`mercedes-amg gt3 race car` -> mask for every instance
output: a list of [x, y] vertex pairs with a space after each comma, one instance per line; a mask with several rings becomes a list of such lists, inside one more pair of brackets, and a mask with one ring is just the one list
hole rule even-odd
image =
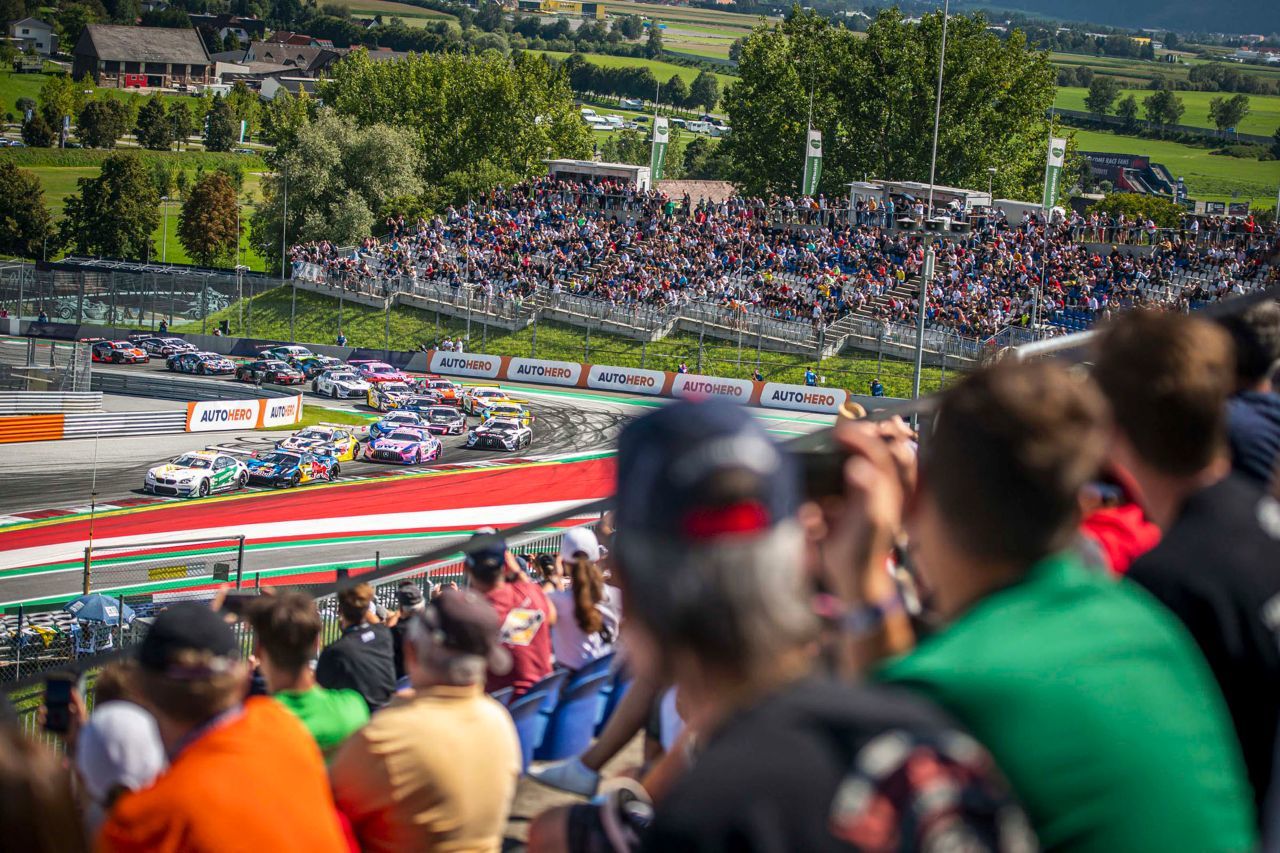
[[312, 380], [312, 388], [314, 392], [329, 396], [335, 399], [343, 398], [347, 399], [366, 398], [371, 386], [354, 372], [348, 368], [341, 367], [323, 371]]
[[532, 441], [532, 430], [515, 419], [499, 419], [495, 418], [472, 428], [468, 433], [466, 444], [467, 448], [486, 449], [516, 450], [528, 447]]
[[359, 457], [359, 442], [347, 427], [334, 424], [321, 424], [303, 429], [276, 443], [277, 449], [288, 451], [307, 451], [336, 457], [340, 461], [350, 461]]
[[413, 395], [412, 389], [406, 384], [402, 382], [375, 382], [370, 384], [369, 388], [366, 394], [366, 404], [371, 408], [380, 412], [388, 412], [395, 409], [399, 409], [401, 401]]
[[366, 448], [365, 458], [370, 461], [380, 461], [404, 464], [422, 464], [434, 461], [439, 458], [442, 448], [440, 440], [426, 430], [403, 427], [387, 435], [371, 440]]
[[204, 497], [214, 492], [243, 488], [250, 478], [245, 463], [235, 456], [214, 451], [193, 451], [181, 455], [169, 463], [149, 469], [144, 477], [144, 491], [154, 494], [187, 497]]
[[230, 360], [219, 354], [207, 352], [182, 352], [169, 356], [166, 360], [166, 366], [169, 371], [202, 375], [224, 375], [233, 373], [236, 365]]

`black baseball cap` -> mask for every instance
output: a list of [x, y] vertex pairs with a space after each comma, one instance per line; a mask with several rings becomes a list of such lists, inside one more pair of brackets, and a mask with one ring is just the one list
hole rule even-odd
[[432, 632], [434, 641], [447, 650], [484, 657], [491, 672], [500, 675], [510, 671], [512, 662], [511, 655], [501, 642], [500, 625], [497, 614], [492, 605], [478, 594], [469, 590], [447, 589], [430, 603], [420, 617], [428, 630]]
[[800, 477], [795, 462], [774, 443], [762, 426], [743, 406], [726, 401], [712, 399], [698, 402], [682, 401], [666, 406], [631, 423], [623, 430], [618, 443], [615, 541], [624, 558], [628, 543], [643, 538], [684, 547], [729, 539], [741, 540], [764, 534], [780, 522], [795, 516], [800, 503]]
[[486, 528], [476, 532], [464, 548], [466, 554], [465, 561], [468, 570], [482, 578], [495, 577], [500, 574], [506, 564], [507, 547], [504, 539], [497, 535], [493, 528]]
[[397, 589], [397, 596], [400, 608], [414, 608], [424, 603], [424, 597], [422, 591], [412, 582], [407, 581], [401, 583]]
[[[240, 647], [234, 632], [222, 616], [203, 604], [184, 602], [168, 607], [157, 616], [138, 649], [137, 658], [141, 668], [170, 677], [193, 679], [203, 678], [225, 671], [240, 658]], [[205, 663], [194, 667], [178, 661], [178, 656], [186, 651], [206, 655]]]

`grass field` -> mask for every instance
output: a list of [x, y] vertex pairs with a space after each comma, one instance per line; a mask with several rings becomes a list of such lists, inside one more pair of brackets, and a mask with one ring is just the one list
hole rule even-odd
[[[590, 333], [589, 346], [584, 329], [547, 322], [538, 323], [535, 357], [675, 371], [683, 360], [693, 372], [698, 366], [698, 337], [678, 333], [650, 344], [595, 332]], [[871, 378], [879, 376], [890, 396], [910, 396], [912, 367], [907, 361], [843, 356], [823, 361], [817, 368], [828, 384], [866, 393]], [[423, 343], [431, 344], [446, 337], [466, 334], [467, 322], [428, 311], [397, 306], [390, 315], [390, 349], [415, 350]], [[338, 300], [298, 290], [295, 332], [300, 342], [332, 343], [337, 331]], [[288, 339], [291, 290], [283, 286], [255, 297], [252, 312], [254, 337]], [[702, 352], [702, 371], [710, 375], [747, 378], [756, 367], [756, 351], [748, 344], [740, 351], [733, 343], [707, 338]], [[379, 309], [347, 303], [343, 311], [343, 330], [353, 347], [384, 348], [386, 315]], [[486, 336], [478, 319], [471, 323], [469, 351], [512, 356], [530, 356], [532, 345], [532, 328], [514, 333], [491, 329]], [[759, 367], [769, 381], [800, 383], [812, 360], [796, 355], [762, 352]], [[922, 383], [926, 392], [937, 389], [943, 382], [957, 377], [956, 371], [927, 369]], [[233, 335], [238, 333], [239, 308], [234, 306], [209, 316], [210, 327], [225, 319], [230, 323]], [[198, 322], [185, 330], [198, 331]], [[185, 331], [183, 326], [175, 326], [173, 332]]]
[[[1256, 96], [1250, 96], [1250, 112], [1241, 123], [1237, 130], [1244, 133], [1270, 136], [1280, 125], [1280, 96]], [[1234, 97], [1229, 93], [1182, 91], [1176, 93], [1185, 106], [1185, 111], [1179, 123], [1184, 125], [1210, 128], [1215, 127], [1209, 118], [1209, 102], [1214, 97]], [[1084, 111], [1087, 89], [1076, 87], [1058, 87], [1054, 106], [1064, 109]], [[1138, 102], [1142, 117], [1141, 106], [1144, 99], [1152, 94], [1150, 90], [1134, 89], [1125, 89], [1120, 94], [1116, 102], [1132, 94]]]
[[716, 31], [740, 30], [742, 35], [757, 23], [757, 17], [736, 12], [713, 10], [690, 7], [676, 7], [671, 5], [637, 2], [629, 0], [605, 0], [604, 5], [610, 15], [639, 15], [645, 18], [656, 19], [666, 23], [679, 22], [700, 25]]
[[[659, 81], [665, 83], [674, 74], [679, 76], [690, 85], [700, 72], [699, 69], [682, 66], [656, 60], [642, 58], [594, 54], [583, 54], [588, 61], [599, 66], [612, 68], [639, 67], [647, 67], [652, 71]], [[722, 88], [738, 79], [733, 76], [720, 73], [714, 73]], [[547, 56], [559, 59], [567, 58], [570, 54], [556, 51], [542, 51]]]
[[433, 22], [444, 20], [456, 23], [458, 19], [446, 13], [389, 0], [353, 0], [345, 4], [353, 15], [363, 17], [382, 16], [384, 23], [390, 23], [391, 17], [400, 17], [408, 27], [422, 27]]
[[1150, 156], [1153, 162], [1164, 164], [1175, 177], [1185, 177], [1189, 195], [1198, 200], [1231, 200], [1233, 192], [1240, 192], [1240, 200], [1252, 200], [1256, 207], [1274, 207], [1277, 187], [1280, 183], [1280, 161], [1261, 161], [1213, 155], [1206, 150], [1171, 142], [1135, 138], [1116, 134], [1075, 129], [1074, 132], [1079, 150], [1113, 153], [1121, 153]]

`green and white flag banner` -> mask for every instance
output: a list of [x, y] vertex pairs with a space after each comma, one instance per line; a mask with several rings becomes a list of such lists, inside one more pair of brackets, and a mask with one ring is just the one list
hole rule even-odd
[[1064, 165], [1067, 142], [1065, 139], [1050, 137], [1042, 206], [1046, 213], [1055, 205], [1058, 196], [1061, 173]]
[[822, 161], [822, 135], [820, 130], [809, 129], [807, 133], [807, 137], [805, 149], [804, 172], [802, 186], [802, 194], [809, 196], [816, 194], [820, 178]]
[[650, 166], [652, 183], [662, 180], [666, 154], [669, 140], [669, 129], [667, 117], [655, 117], [652, 138], [651, 161]]

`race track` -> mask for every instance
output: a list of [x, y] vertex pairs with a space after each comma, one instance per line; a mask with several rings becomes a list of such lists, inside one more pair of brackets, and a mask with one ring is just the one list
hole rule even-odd
[[[466, 450], [461, 436], [443, 437], [444, 450], [437, 465], [408, 468], [364, 462], [343, 462], [341, 481], [284, 492], [258, 488], [195, 502], [144, 495], [140, 484], [145, 470], [188, 450], [217, 445], [250, 451], [268, 448], [288, 432], [231, 432], [102, 439], [31, 443], [8, 445], [0, 461], [0, 604], [46, 601], [78, 590], [96, 457], [95, 544], [161, 543], [194, 536], [246, 536], [244, 577], [330, 580], [337, 568], [372, 566], [377, 551], [383, 560], [454, 542], [481, 524], [514, 524], [610, 493], [613, 463], [607, 458], [624, 423], [665, 402], [631, 395], [502, 383], [535, 414], [533, 446], [519, 453]], [[752, 410], [780, 440], [830, 424], [829, 416]], [[103, 402], [110, 411], [179, 408], [181, 402], [115, 397]], [[306, 404], [369, 413], [362, 404], [318, 397], [306, 389]], [[125, 371], [164, 370], [156, 364], [104, 369]], [[146, 578], [120, 577], [118, 586]]]

